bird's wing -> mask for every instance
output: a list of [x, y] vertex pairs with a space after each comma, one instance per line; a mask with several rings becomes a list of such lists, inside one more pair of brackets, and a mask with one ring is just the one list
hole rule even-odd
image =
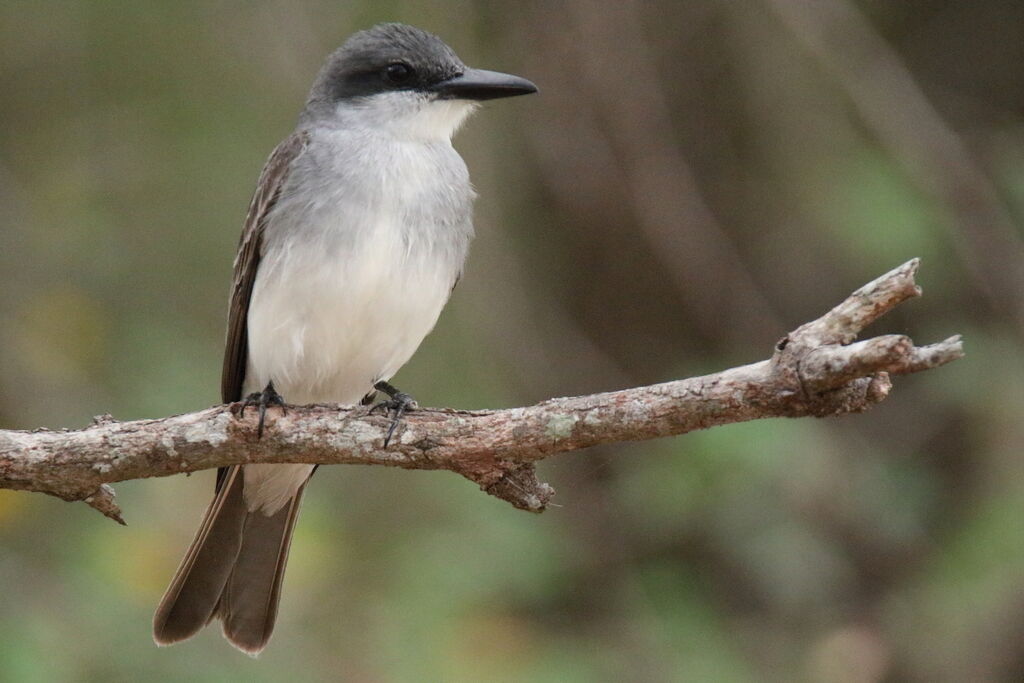
[[222, 375], [221, 392], [222, 400], [226, 403], [240, 400], [246, 371], [248, 351], [247, 321], [250, 298], [260, 261], [262, 248], [262, 239], [268, 215], [276, 203], [294, 161], [305, 148], [308, 142], [308, 133], [299, 130], [281, 142], [272, 153], [264, 166], [248, 210], [235, 259]]
[[[247, 320], [250, 299], [261, 256], [263, 235], [268, 215], [276, 202], [294, 161], [308, 144], [308, 133], [300, 130], [288, 137], [277, 146], [264, 165], [248, 210], [234, 263], [221, 389], [222, 400], [226, 403], [240, 400], [247, 366], [248, 344]], [[230, 470], [226, 466], [218, 469], [215, 489], [219, 491]]]

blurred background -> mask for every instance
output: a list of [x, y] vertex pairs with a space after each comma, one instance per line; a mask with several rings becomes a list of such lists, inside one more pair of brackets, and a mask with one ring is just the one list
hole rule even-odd
[[489, 105], [455, 138], [479, 190], [478, 237], [464, 278], [436, 329], [395, 382], [428, 406], [499, 407], [691, 376], [765, 358], [780, 335], [827, 310], [853, 289], [912, 257], [921, 256], [925, 297], [902, 306], [869, 332], [906, 332], [921, 344], [964, 333], [968, 357], [952, 366], [899, 380], [891, 398], [869, 414], [830, 420], [766, 421], [562, 456], [540, 465], [560, 504], [539, 517], [517, 511], [451, 474], [350, 467], [322, 468], [309, 489], [293, 549], [276, 636], [257, 662], [231, 649], [213, 627], [186, 644], [157, 650], [150, 637], [150, 617], [213, 492], [213, 473], [123, 483], [116, 488], [129, 525], [122, 529], [85, 507], [34, 494], [0, 492], [0, 679], [24, 681], [215, 680], [484, 681], [1019, 681], [1024, 670], [1024, 37], [1024, 5], [1017, 0], [769, 0], [442, 2], [6, 0], [0, 11], [0, 428], [81, 427], [103, 412], [128, 420], [189, 411], [217, 403], [227, 292], [238, 233], [261, 163], [291, 128], [320, 61], [350, 33], [385, 19], [413, 23], [440, 34], [471, 65], [518, 73], [539, 83], [541, 95]]

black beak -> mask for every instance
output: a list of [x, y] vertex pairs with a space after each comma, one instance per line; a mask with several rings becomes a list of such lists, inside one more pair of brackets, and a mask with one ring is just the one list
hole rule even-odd
[[497, 72], [477, 69], [466, 69], [462, 74], [435, 84], [430, 89], [439, 94], [442, 99], [461, 99], [478, 101], [536, 93], [538, 88], [530, 81], [516, 76]]

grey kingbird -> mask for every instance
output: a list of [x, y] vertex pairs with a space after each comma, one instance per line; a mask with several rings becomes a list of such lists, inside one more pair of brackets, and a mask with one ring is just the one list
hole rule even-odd
[[[415, 403], [387, 383], [431, 330], [459, 278], [473, 232], [471, 211], [474, 195], [463, 160], [450, 144], [452, 135], [480, 101], [536, 92], [534, 84], [516, 76], [469, 68], [437, 36], [403, 24], [382, 24], [353, 35], [328, 57], [315, 80], [294, 132], [276, 147], [263, 168], [246, 217], [235, 261], [221, 389], [224, 403], [245, 400], [259, 404], [261, 434], [265, 408], [270, 403], [368, 402], [379, 389], [391, 398], [383, 404], [398, 417]], [[221, 620], [225, 637], [238, 649], [254, 655], [266, 646], [274, 626], [291, 537], [305, 485], [316, 467], [308, 464], [256, 465], [226, 467], [218, 471], [216, 495], [154, 616], [154, 641], [165, 646], [189, 638], [215, 617]]]

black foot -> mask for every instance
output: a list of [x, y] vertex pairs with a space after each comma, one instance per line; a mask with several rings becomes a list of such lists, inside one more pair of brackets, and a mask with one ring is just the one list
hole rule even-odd
[[397, 427], [406, 412], [417, 409], [418, 403], [409, 395], [400, 391], [385, 381], [379, 381], [373, 385], [375, 389], [386, 394], [390, 399], [373, 404], [368, 413], [372, 414], [379, 409], [393, 412], [393, 418], [384, 439], [384, 447], [387, 447]]
[[258, 406], [259, 413], [258, 430], [258, 438], [261, 438], [264, 428], [266, 411], [269, 406], [277, 406], [281, 407], [283, 413], [286, 413], [286, 405], [282, 396], [276, 392], [271, 380], [262, 392], [254, 392], [245, 397], [240, 407], [238, 414], [243, 415], [246, 408], [253, 406]]

